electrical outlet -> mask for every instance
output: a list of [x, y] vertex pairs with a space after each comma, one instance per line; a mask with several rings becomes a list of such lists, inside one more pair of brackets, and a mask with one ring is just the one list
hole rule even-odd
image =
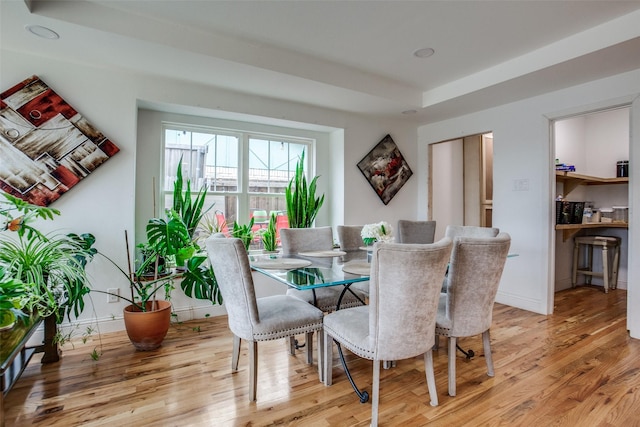
[[513, 191], [529, 191], [529, 179], [515, 179], [513, 182]]
[[110, 303], [117, 303], [119, 299], [118, 296], [120, 295], [120, 291], [119, 288], [108, 288], [107, 291], [109, 293], [107, 296], [107, 302]]

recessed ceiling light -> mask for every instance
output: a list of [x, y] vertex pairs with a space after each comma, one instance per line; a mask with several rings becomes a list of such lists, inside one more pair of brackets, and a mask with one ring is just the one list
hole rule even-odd
[[431, 48], [423, 48], [416, 50], [413, 54], [414, 56], [420, 58], [427, 58], [431, 56], [435, 53], [435, 50]]
[[408, 110], [402, 111], [402, 114], [406, 115], [410, 115], [418, 113], [417, 112], [417, 110], [413, 109]]
[[39, 37], [52, 40], [55, 40], [60, 38], [59, 34], [49, 28], [38, 25], [28, 25], [24, 28], [31, 33]]

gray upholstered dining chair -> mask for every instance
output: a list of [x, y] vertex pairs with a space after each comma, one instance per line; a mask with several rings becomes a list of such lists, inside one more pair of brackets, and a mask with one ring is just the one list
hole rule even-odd
[[396, 239], [398, 243], [433, 243], [436, 229], [436, 221], [426, 221], [402, 220], [398, 220]]
[[366, 260], [367, 256], [367, 252], [359, 248], [365, 245], [364, 244], [361, 234], [363, 225], [338, 225], [336, 228], [339, 244], [341, 250], [348, 253], [343, 258], [344, 261], [359, 260]]
[[456, 346], [458, 338], [482, 334], [484, 353], [489, 377], [494, 377], [494, 372], [490, 341], [490, 329], [492, 321], [492, 313], [496, 295], [511, 242], [509, 234], [503, 232], [494, 237], [458, 237], [454, 239], [447, 279], [447, 292], [440, 295], [436, 325], [436, 334], [448, 337], [448, 392], [450, 396], [456, 396]]
[[[454, 225], [448, 225], [445, 230], [445, 237], [450, 237], [453, 241], [457, 237], [496, 237], [499, 232], [499, 228], [489, 227], [472, 226]], [[447, 283], [445, 279], [442, 289], [442, 293], [447, 291]], [[438, 347], [439, 343], [438, 335], [436, 338], [436, 347]]]
[[456, 225], [448, 225], [445, 230], [445, 236], [453, 239], [456, 237], [496, 237], [499, 232], [499, 228], [491, 227], [470, 226]]
[[372, 409], [371, 426], [377, 426], [380, 377], [380, 362], [387, 360], [401, 360], [423, 355], [425, 363], [425, 371], [431, 404], [435, 407], [438, 403], [433, 368], [432, 349], [435, 337], [435, 322], [440, 288], [450, 254], [452, 240], [445, 238], [434, 244], [418, 244], [378, 243], [374, 245], [370, 281], [370, 303], [366, 306], [344, 309], [325, 315], [324, 321], [325, 351], [324, 379], [327, 386], [332, 385], [333, 351], [332, 339], [360, 357], [373, 360]]
[[[296, 255], [302, 252], [332, 250], [333, 248], [333, 233], [331, 227], [328, 226], [324, 227], [302, 228], [290, 228], [281, 230], [282, 255], [290, 255]], [[291, 289], [287, 290], [287, 295], [294, 296], [314, 305], [325, 312], [335, 311], [343, 287], [335, 287], [318, 288], [311, 290], [301, 290]], [[364, 297], [363, 293], [354, 288], [353, 293], [349, 292], [345, 293], [341, 303], [342, 308], [350, 307], [361, 305]], [[333, 258], [326, 258], [324, 259], [313, 259], [314, 263], [325, 263], [329, 267], [333, 262]]]
[[216, 277], [228, 316], [229, 327], [234, 335], [232, 362], [232, 371], [237, 373], [240, 353], [241, 340], [246, 340], [249, 344], [249, 401], [256, 401], [258, 351], [257, 342], [291, 337], [297, 334], [306, 334], [307, 352], [307, 363], [313, 364], [312, 340], [314, 332], [317, 332], [319, 378], [322, 379], [322, 363], [324, 340], [322, 329], [323, 312], [301, 300], [287, 295], [279, 295], [256, 298], [251, 270], [247, 253], [241, 240], [234, 238], [221, 238], [216, 234], [205, 241], [208, 257]]

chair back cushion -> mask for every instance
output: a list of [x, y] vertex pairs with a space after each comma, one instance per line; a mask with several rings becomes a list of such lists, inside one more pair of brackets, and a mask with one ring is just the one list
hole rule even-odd
[[324, 227], [280, 229], [282, 249], [283, 255], [294, 255], [300, 252], [330, 250], [333, 248], [333, 232], [330, 226]]
[[400, 360], [423, 354], [434, 345], [436, 315], [441, 286], [451, 249], [451, 239], [445, 238], [434, 244], [416, 244], [376, 243], [373, 252], [370, 281], [369, 338], [371, 346], [374, 350], [375, 358], [379, 360]]
[[361, 234], [363, 225], [337, 225], [337, 234], [340, 245], [340, 249], [344, 251], [360, 251], [360, 247], [365, 246]]
[[338, 225], [336, 230], [341, 250], [346, 252], [346, 255], [342, 256], [341, 259], [344, 263], [351, 261], [362, 261], [367, 259], [367, 251], [360, 249], [364, 244], [361, 234], [363, 225]]
[[445, 232], [445, 236], [451, 238], [452, 240], [458, 237], [495, 237], [499, 234], [499, 229], [490, 227], [469, 226], [453, 225], [447, 225]]
[[434, 241], [436, 226], [436, 221], [423, 221], [403, 220], [399, 220], [397, 230], [397, 243], [418, 243], [422, 244], [429, 243], [433, 243]]
[[445, 315], [450, 327], [450, 335], [456, 337], [472, 336], [487, 331], [491, 327], [493, 306], [510, 245], [511, 237], [506, 233], [500, 233], [496, 238], [487, 238], [459, 237], [454, 240], [447, 280], [447, 287]]
[[228, 316], [229, 327], [234, 334], [242, 339], [253, 340], [253, 327], [259, 322], [259, 318], [253, 280], [246, 250], [241, 240], [236, 238], [220, 238], [214, 235], [206, 240], [206, 247], [209, 260], [214, 272], [224, 303]]

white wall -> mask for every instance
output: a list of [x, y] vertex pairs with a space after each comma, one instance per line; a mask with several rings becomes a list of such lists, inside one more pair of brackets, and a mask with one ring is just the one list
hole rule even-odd
[[[555, 155], [551, 150], [551, 136], [549, 120], [633, 102], [631, 127], [630, 164], [638, 164], [640, 137], [637, 131], [640, 127], [640, 103], [637, 99], [640, 92], [640, 69], [631, 72], [558, 91], [491, 109], [420, 127], [418, 131], [419, 155], [422, 163], [427, 164], [428, 145], [436, 142], [492, 130], [494, 135], [494, 197], [493, 224], [512, 235], [511, 251], [520, 255], [507, 261], [497, 299], [499, 302], [541, 313], [550, 313], [553, 309], [553, 300], [555, 232], [552, 204], [555, 190], [552, 167]], [[633, 308], [640, 306], [640, 290], [635, 282], [640, 266], [632, 243], [640, 238], [640, 229], [632, 224], [629, 230], [629, 311], [628, 322], [632, 337], [640, 337], [640, 317]], [[514, 180], [528, 180], [528, 191], [514, 191]], [[640, 188], [640, 175], [631, 173], [631, 188]], [[630, 216], [639, 208], [637, 199], [630, 197]], [[426, 200], [427, 186], [420, 182], [419, 195]]]
[[[126, 252], [123, 230], [129, 230], [129, 246], [133, 253], [134, 236], [141, 234], [140, 226], [149, 216], [148, 200], [151, 177], [159, 171], [160, 140], [144, 149], [138, 150], [138, 143], [151, 135], [159, 135], [159, 128], [138, 128], [138, 106], [183, 107], [196, 111], [197, 115], [224, 119], [253, 116], [263, 123], [296, 129], [325, 129], [325, 149], [318, 152], [319, 190], [325, 193], [328, 201], [318, 218], [318, 224], [356, 224], [385, 220], [395, 224], [399, 218], [416, 218], [418, 179], [413, 176], [388, 205], [384, 206], [355, 165], [387, 134], [391, 135], [415, 172], [421, 166], [417, 161], [417, 127], [404, 121], [391, 121], [352, 115], [343, 112], [296, 104], [148, 75], [138, 75], [4, 50], [0, 50], [0, 90], [5, 90], [34, 74], [38, 75], [118, 146], [121, 151], [52, 205], [62, 211], [62, 217], [47, 226], [66, 231], [91, 232], [96, 236], [98, 249], [109, 255], [126, 270]], [[124, 304], [107, 304], [105, 295], [92, 294], [95, 312], [86, 309], [80, 320], [87, 323], [96, 318], [100, 320], [102, 331], [122, 329], [121, 312]], [[88, 268], [95, 289], [116, 288], [126, 289], [126, 282], [103, 260], [96, 259]], [[202, 314], [201, 302], [186, 299], [177, 301], [175, 309], [187, 318]], [[214, 314], [219, 309], [208, 306]], [[136, 222], [137, 213], [143, 220]]]

